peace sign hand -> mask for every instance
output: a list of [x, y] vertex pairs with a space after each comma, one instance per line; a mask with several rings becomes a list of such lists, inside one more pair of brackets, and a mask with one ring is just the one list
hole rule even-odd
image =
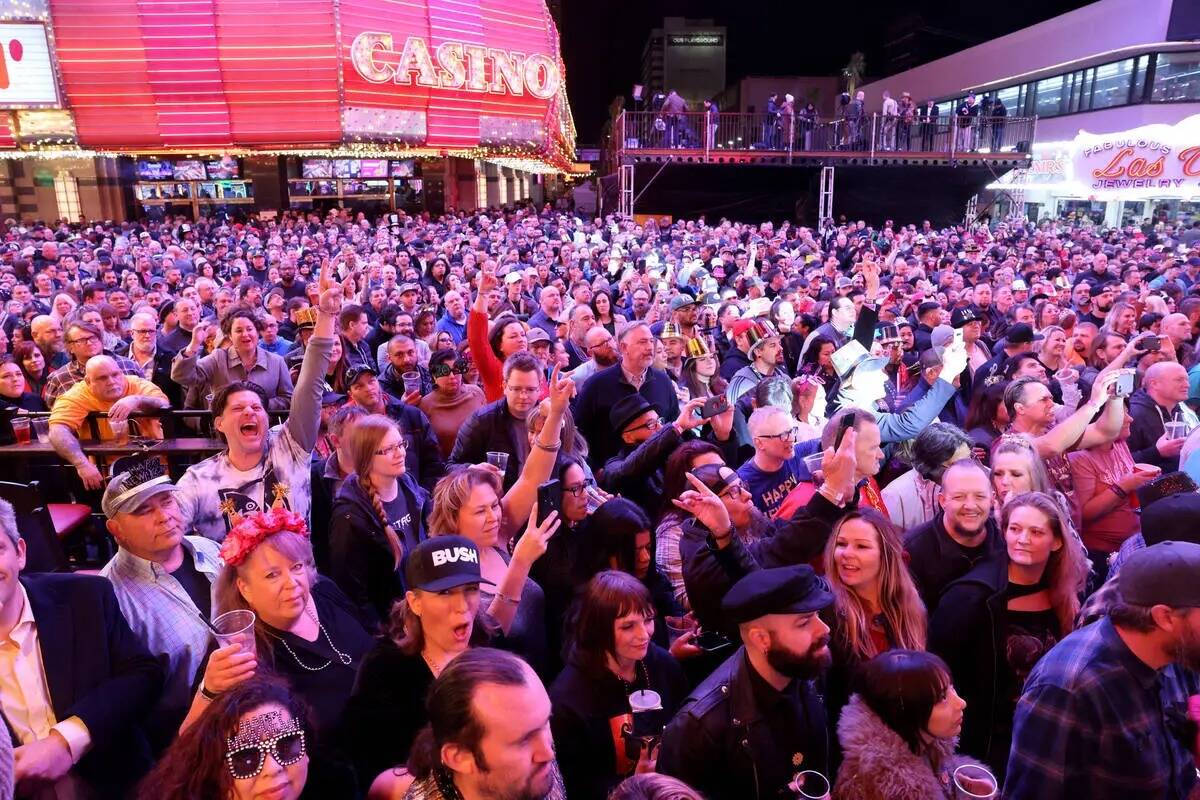
[[513, 551], [513, 558], [527, 564], [532, 564], [546, 552], [550, 540], [560, 527], [560, 519], [557, 511], [552, 511], [540, 525], [534, 523], [538, 514], [537, 504], [535, 500], [530, 515], [530, 523], [527, 527], [525, 532], [517, 542]]

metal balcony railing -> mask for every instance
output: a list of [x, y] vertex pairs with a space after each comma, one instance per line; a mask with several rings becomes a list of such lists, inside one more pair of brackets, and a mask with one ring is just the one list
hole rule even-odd
[[945, 157], [972, 154], [1029, 153], [1037, 117], [941, 117], [930, 119], [870, 114], [856, 119], [840, 118], [817, 118], [759, 113], [725, 113], [687, 112], [675, 114], [623, 111], [616, 121], [614, 141], [616, 151], [673, 150], [707, 158], [745, 152], [779, 155], [861, 152], [873, 157], [881, 153], [935, 154]]

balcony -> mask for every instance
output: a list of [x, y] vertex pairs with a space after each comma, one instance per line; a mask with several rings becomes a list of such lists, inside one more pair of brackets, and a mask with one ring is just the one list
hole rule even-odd
[[864, 165], [895, 166], [988, 165], [1000, 170], [1029, 166], [1037, 117], [971, 117], [966, 123], [947, 117], [907, 122], [900, 117], [871, 114], [857, 120], [771, 116], [764, 113], [723, 113], [713, 116], [701, 111], [670, 114], [641, 111], [623, 111], [617, 118], [608, 153], [610, 172], [621, 164], [676, 162], [702, 164], [752, 164], [813, 166]]

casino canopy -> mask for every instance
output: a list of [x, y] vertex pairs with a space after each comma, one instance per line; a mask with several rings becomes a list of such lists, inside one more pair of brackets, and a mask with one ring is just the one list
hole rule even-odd
[[309, 154], [403, 153], [503, 159], [533, 167], [567, 169], [574, 158], [574, 136], [556, 27], [542, 0], [200, 0], [182, 4], [160, 4], [129, 0], [50, 0], [33, 19], [14, 19], [9, 0], [7, 21], [0, 26], [6, 45], [0, 99], [9, 130], [0, 130], [0, 147], [70, 146], [105, 153], [195, 152]]

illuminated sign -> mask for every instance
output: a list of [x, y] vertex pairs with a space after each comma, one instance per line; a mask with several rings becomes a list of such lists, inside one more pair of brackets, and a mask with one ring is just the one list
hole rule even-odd
[[724, 42], [724, 35], [717, 33], [692, 33], [688, 34], [668, 34], [667, 41], [670, 46], [723, 46]]
[[44, 25], [37, 23], [2, 23], [0, 28], [0, 106], [9, 108], [58, 104], [58, 94]]
[[1200, 194], [1200, 114], [1186, 119], [1175, 125], [1155, 124], [1125, 132], [1099, 135], [1082, 132], [1075, 139], [1068, 177], [1093, 196], [1191, 196]]
[[387, 83], [495, 94], [521, 96], [527, 92], [538, 99], [547, 100], [555, 96], [560, 87], [560, 72], [554, 60], [543, 54], [526, 54], [458, 42], [442, 42], [433, 52], [424, 38], [407, 36], [400, 51], [396, 51], [392, 34], [365, 30], [354, 38], [350, 50], [353, 66], [361, 77], [373, 84]]

